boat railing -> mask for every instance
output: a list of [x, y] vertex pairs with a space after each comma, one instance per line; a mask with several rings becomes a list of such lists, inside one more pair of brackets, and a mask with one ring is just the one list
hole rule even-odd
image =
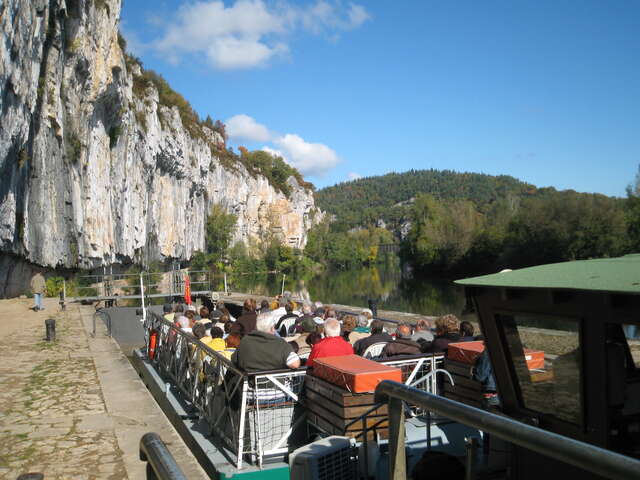
[[[187, 405], [198, 416], [205, 419], [215, 442], [239, 470], [246, 461], [260, 466], [271, 460], [282, 460], [289, 450], [293, 439], [299, 431], [306, 433], [304, 408], [300, 397], [303, 389], [306, 368], [253, 372], [246, 372], [238, 368], [225, 356], [209, 347], [153, 311], [148, 310], [145, 326], [148, 347], [151, 336], [155, 334], [155, 351], [152, 356], [148, 350], [147, 359], [164, 380], [174, 385]], [[436, 373], [441, 371], [443, 354], [405, 357], [380, 362], [401, 369], [404, 383], [424, 391], [437, 394]], [[414, 413], [419, 414], [420, 410], [412, 408]]]
[[[507, 417], [498, 415], [396, 382], [385, 380], [377, 386], [375, 394], [376, 402], [388, 402], [390, 428], [389, 461], [389, 480], [407, 479], [405, 444], [405, 429], [403, 402], [420, 407], [457, 422], [496, 436], [506, 441], [607, 478], [623, 480], [640, 479], [640, 461], [632, 458], [532, 426]], [[474, 461], [468, 461], [466, 478], [475, 478], [473, 471]]]

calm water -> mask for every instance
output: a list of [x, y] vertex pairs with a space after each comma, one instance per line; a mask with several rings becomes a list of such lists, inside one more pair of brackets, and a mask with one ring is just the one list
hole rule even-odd
[[[399, 266], [384, 266], [345, 271], [326, 271], [319, 274], [302, 278], [291, 278], [287, 275], [284, 288], [307, 300], [366, 307], [368, 298], [378, 299], [378, 309], [409, 312], [430, 315], [440, 315], [448, 313], [461, 314], [465, 303], [463, 289], [454, 285], [451, 280], [403, 278]], [[231, 289], [259, 295], [272, 296], [280, 293], [282, 285], [282, 274], [271, 275], [246, 276], [234, 278], [230, 284]]]

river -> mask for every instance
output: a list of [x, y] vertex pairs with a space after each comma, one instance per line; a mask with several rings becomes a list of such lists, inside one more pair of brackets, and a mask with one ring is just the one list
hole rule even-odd
[[[399, 311], [429, 315], [440, 315], [448, 313], [461, 314], [465, 304], [463, 289], [453, 284], [451, 280], [428, 278], [404, 278], [398, 266], [392, 264], [381, 266], [343, 271], [324, 271], [318, 274], [296, 277], [288, 275], [285, 279], [285, 289], [307, 300], [365, 307], [369, 298], [377, 300], [379, 309]], [[265, 296], [273, 296], [281, 292], [283, 274], [265, 274], [250, 276], [239, 276], [232, 279], [230, 289]]]

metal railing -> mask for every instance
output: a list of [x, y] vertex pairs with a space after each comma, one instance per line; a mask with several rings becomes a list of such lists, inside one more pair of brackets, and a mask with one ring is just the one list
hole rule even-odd
[[376, 402], [388, 402], [390, 428], [389, 463], [389, 478], [393, 480], [406, 479], [405, 435], [403, 402], [437, 413], [457, 422], [494, 435], [514, 444], [607, 478], [625, 480], [640, 479], [640, 461], [632, 458], [544, 430], [458, 402], [431, 394], [400, 383], [386, 380], [379, 384], [375, 393]]
[[[306, 369], [267, 371], [247, 373], [237, 368], [226, 356], [213, 350], [156, 313], [148, 310], [145, 325], [147, 341], [154, 331], [156, 336], [155, 355], [149, 361], [165, 380], [175, 385], [185, 399], [209, 425], [210, 431], [224, 448], [230, 461], [240, 470], [246, 460], [261, 466], [266, 460], [281, 458], [289, 451], [289, 442], [297, 428], [303, 427], [304, 417], [300, 412], [299, 396], [302, 391]], [[381, 362], [401, 369], [405, 383], [437, 394], [437, 386], [434, 377], [443, 361], [443, 355], [431, 355]]]
[[186, 480], [186, 477], [177, 464], [174, 458], [159, 435], [153, 432], [149, 432], [141, 437], [139, 450], [140, 460], [146, 462], [146, 476], [147, 480]]
[[107, 329], [107, 335], [111, 337], [112, 335], [112, 321], [111, 317], [109, 313], [101, 309], [96, 310], [93, 316], [93, 322], [92, 337], [96, 337], [96, 321], [99, 317], [102, 319]]

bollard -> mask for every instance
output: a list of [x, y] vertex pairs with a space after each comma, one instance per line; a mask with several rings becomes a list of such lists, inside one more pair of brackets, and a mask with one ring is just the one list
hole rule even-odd
[[372, 299], [368, 299], [368, 305], [370, 310], [371, 310], [373, 318], [377, 318], [377, 301]]
[[19, 480], [43, 480], [45, 475], [41, 473], [37, 473], [31, 472], [29, 473], [22, 474], [16, 479]]
[[46, 337], [46, 341], [55, 341], [56, 339], [55, 326], [55, 319], [47, 319], [45, 321]]
[[61, 310], [61, 311], [65, 311], [66, 310], [65, 299], [64, 291], [61, 290], [60, 293], [60, 298], [59, 302]]

